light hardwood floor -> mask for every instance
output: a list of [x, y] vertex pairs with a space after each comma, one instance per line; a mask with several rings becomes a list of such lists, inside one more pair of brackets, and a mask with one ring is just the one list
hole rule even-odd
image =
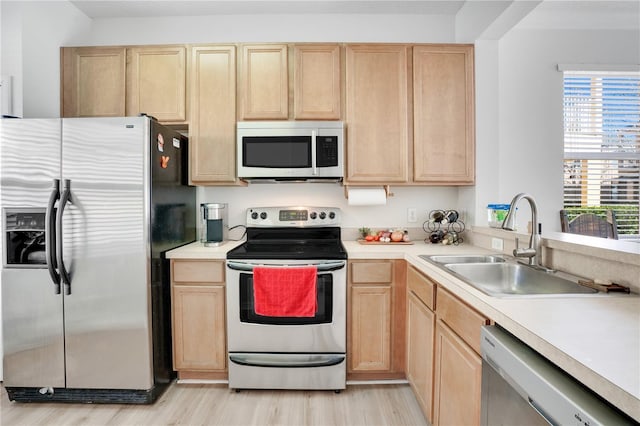
[[26, 425], [92, 425], [297, 425], [317, 425], [321, 426], [338, 425], [365, 425], [369, 426], [384, 425], [428, 425], [409, 386], [405, 385], [351, 385], [339, 394], [329, 391], [277, 391], [247, 390], [237, 393], [228, 389], [227, 385], [197, 384], [174, 384], [152, 405], [61, 404], [57, 403], [13, 403], [8, 400], [6, 392], [2, 386], [0, 410], [0, 422], [1, 426]]

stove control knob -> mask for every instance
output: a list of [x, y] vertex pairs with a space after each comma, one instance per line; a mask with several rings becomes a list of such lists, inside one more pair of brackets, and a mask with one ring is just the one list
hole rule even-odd
[[251, 218], [254, 220], [256, 220], [258, 217], [258, 213], [256, 212], [252, 212], [251, 214]]
[[310, 214], [310, 218], [313, 220], [315, 220], [317, 217], [317, 213], [315, 212], [311, 212]]
[[260, 212], [260, 218], [264, 220], [265, 219], [267, 218], [267, 214], [266, 212], [262, 212], [261, 214]]
[[324, 212], [320, 212], [320, 216], [319, 214], [320, 219], [322, 219], [322, 220], [326, 218], [326, 213]]
[[334, 213], [336, 212], [330, 212], [329, 214], [329, 218], [331, 219], [335, 219], [336, 214]]

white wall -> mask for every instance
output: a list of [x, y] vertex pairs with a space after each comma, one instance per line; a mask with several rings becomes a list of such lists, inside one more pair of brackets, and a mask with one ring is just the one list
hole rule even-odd
[[13, 115], [21, 117], [23, 113], [22, 78], [22, 19], [19, 7], [14, 7], [11, 3], [0, 2], [0, 17], [1, 21], [0, 30], [0, 67], [2, 75], [12, 76], [12, 95]]
[[476, 101], [476, 185], [472, 187], [462, 187], [459, 191], [459, 207], [469, 212], [468, 217], [468, 224], [486, 226], [487, 222], [486, 206], [490, 203], [500, 202], [499, 191], [499, 172], [501, 165], [497, 160], [499, 143], [498, 135], [499, 107], [497, 94], [500, 90], [498, 65], [499, 51], [499, 42], [494, 40], [478, 40], [475, 45], [475, 63], [476, 85], [475, 97]]
[[59, 49], [71, 40], [81, 37], [90, 28], [91, 20], [70, 3], [65, 1], [9, 1], [3, 0], [0, 4], [2, 11], [2, 51], [1, 74], [14, 76], [14, 105], [19, 115], [28, 118], [50, 118], [59, 117], [60, 105], [60, 58]]
[[[246, 187], [201, 187], [198, 193], [199, 202], [229, 203], [229, 226], [245, 223], [245, 211], [247, 207], [300, 205], [321, 206], [332, 206], [341, 208], [343, 212], [342, 225], [348, 228], [368, 227], [372, 228], [399, 227], [422, 227], [423, 222], [427, 220], [429, 211], [435, 209], [458, 209], [457, 190], [447, 187], [425, 188], [415, 187], [411, 188], [391, 187], [393, 196], [389, 197], [385, 206], [349, 206], [344, 196], [344, 189], [340, 184], [316, 183], [301, 184], [297, 183], [281, 184], [251, 184]], [[418, 223], [407, 223], [407, 208], [416, 208], [418, 213]], [[412, 236], [422, 239], [426, 234]]]
[[[543, 224], [543, 231], [560, 231], [559, 211], [562, 207], [563, 187], [563, 104], [562, 73], [557, 71], [556, 64], [640, 64], [640, 28], [635, 31], [597, 30], [513, 30], [500, 40], [499, 57], [499, 136], [498, 161], [499, 201], [509, 202], [516, 193], [527, 192], [534, 196], [538, 205], [539, 219]], [[527, 203], [523, 202], [518, 212], [520, 228], [524, 230], [530, 215]]]
[[358, 15], [354, 14], [334, 15], [315, 14], [309, 15], [264, 15], [227, 15], [192, 17], [158, 18], [133, 18], [99, 19], [94, 22], [91, 33], [85, 38], [74, 40], [75, 44], [96, 45], [181, 43], [267, 42], [454, 42], [454, 18], [449, 16], [403, 15]]

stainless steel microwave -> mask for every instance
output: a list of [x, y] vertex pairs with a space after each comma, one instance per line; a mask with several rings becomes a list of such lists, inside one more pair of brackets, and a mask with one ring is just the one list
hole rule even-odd
[[237, 122], [237, 170], [239, 178], [247, 180], [290, 181], [341, 181], [344, 175], [344, 123], [340, 121], [253, 121], [253, 122]]

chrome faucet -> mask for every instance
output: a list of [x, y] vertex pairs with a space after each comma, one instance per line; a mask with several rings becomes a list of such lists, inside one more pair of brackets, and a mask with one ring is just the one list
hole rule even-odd
[[516, 257], [524, 257], [529, 259], [529, 265], [536, 267], [541, 267], [540, 260], [541, 256], [540, 243], [540, 228], [537, 219], [537, 206], [535, 200], [531, 195], [524, 193], [520, 193], [515, 196], [511, 202], [509, 210], [502, 225], [502, 229], [513, 231], [515, 230], [515, 214], [517, 206], [520, 200], [524, 198], [529, 202], [532, 216], [531, 221], [531, 233], [528, 248], [518, 248], [518, 238], [515, 239], [515, 248], [512, 253]]

